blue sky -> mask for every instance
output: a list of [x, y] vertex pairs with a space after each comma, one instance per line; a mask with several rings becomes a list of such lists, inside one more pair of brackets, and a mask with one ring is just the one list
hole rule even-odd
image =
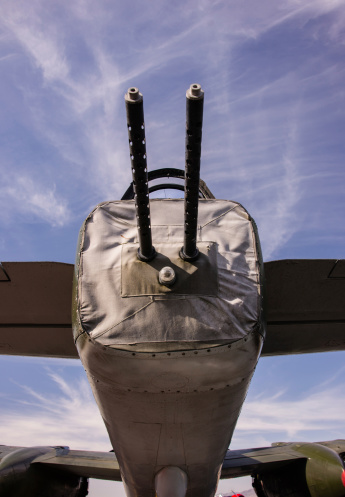
[[[185, 92], [191, 83], [201, 83], [205, 93], [201, 175], [216, 197], [240, 201], [257, 221], [265, 260], [289, 258], [344, 258], [345, 231], [344, 227], [345, 85], [345, 0], [269, 1], [168, 1], [133, 2], [77, 0], [71, 2], [34, 0], [30, 2], [2, 0], [0, 7], [0, 140], [1, 195], [0, 240], [1, 260], [52, 260], [73, 263], [78, 231], [89, 211], [101, 201], [121, 198], [131, 179], [123, 94], [132, 86], [138, 86], [144, 97], [148, 161], [148, 168], [184, 167]], [[234, 447], [260, 446], [279, 440], [323, 440], [344, 436], [344, 353], [263, 359], [258, 366], [234, 439]], [[106, 434], [87, 386], [83, 370], [77, 362], [1, 357], [1, 379], [0, 444], [66, 444], [74, 448], [110, 449]], [[91, 492], [107, 495], [105, 487]], [[234, 483], [226, 488], [241, 489]]]

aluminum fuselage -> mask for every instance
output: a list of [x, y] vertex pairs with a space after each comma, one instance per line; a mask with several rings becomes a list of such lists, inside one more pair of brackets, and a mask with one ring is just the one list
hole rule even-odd
[[[181, 199], [157, 200], [151, 202], [151, 224], [156, 256], [152, 261], [141, 261], [138, 252], [135, 205], [132, 201], [117, 201], [102, 203], [89, 215], [81, 229], [76, 260], [73, 305], [73, 324], [75, 341], [117, 458], [128, 497], [155, 497], [155, 479], [166, 467], [175, 467], [187, 480], [187, 488], [181, 492], [163, 493], [177, 497], [214, 497], [221, 467], [261, 351], [265, 327], [263, 312], [263, 279], [260, 246], [254, 221], [241, 205], [235, 202], [212, 199], [199, 202], [198, 259], [190, 262], [179, 257], [185, 227], [182, 223], [184, 203]], [[176, 281], [169, 289], [159, 281], [160, 271], [167, 266], [176, 272]]]
[[128, 497], [153, 497], [155, 493], [154, 480], [156, 474], [165, 466], [177, 466], [187, 473], [188, 481], [187, 496], [210, 497], [215, 494], [221, 466], [228, 447], [261, 350], [262, 336], [255, 330], [244, 338], [231, 344], [206, 349], [165, 352], [163, 344], [161, 352], [150, 353], [125, 351], [102, 346], [83, 333], [77, 340], [78, 349], [120, 466], [123, 480]]

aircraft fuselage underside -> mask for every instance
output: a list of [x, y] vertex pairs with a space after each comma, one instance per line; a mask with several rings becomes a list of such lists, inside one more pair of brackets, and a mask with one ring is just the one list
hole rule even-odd
[[155, 475], [166, 466], [178, 466], [188, 475], [188, 496], [208, 497], [214, 494], [218, 481], [219, 473], [253, 373], [261, 350], [262, 338], [258, 331], [254, 331], [245, 337], [231, 344], [206, 349], [169, 352], [164, 351], [164, 344], [160, 345], [163, 352], [147, 353], [135, 353], [102, 346], [84, 335], [79, 336], [77, 343], [78, 349], [120, 465], [124, 484], [128, 495], [142, 497], [153, 496], [155, 492], [154, 481]]

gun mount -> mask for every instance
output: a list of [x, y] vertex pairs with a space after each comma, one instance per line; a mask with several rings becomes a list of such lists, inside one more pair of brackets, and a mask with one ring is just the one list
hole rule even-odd
[[[139, 246], [138, 257], [142, 262], [149, 262], [155, 257], [156, 253], [152, 243], [150, 216], [149, 193], [164, 188], [172, 188], [185, 191], [184, 210], [184, 244], [179, 253], [180, 258], [189, 262], [195, 261], [199, 255], [197, 244], [198, 205], [199, 195], [209, 199], [214, 197], [200, 177], [200, 165], [204, 93], [199, 84], [192, 84], [186, 93], [186, 129], [185, 152], [185, 171], [169, 168], [157, 170], [148, 174], [147, 165], [145, 131], [143, 105], [143, 96], [136, 87], [129, 88], [125, 96], [131, 165], [133, 181], [121, 200], [135, 199]], [[177, 184], [166, 184], [156, 185], [149, 188], [148, 183], [151, 179], [156, 179], [162, 177], [174, 177], [186, 180], [184, 186]]]

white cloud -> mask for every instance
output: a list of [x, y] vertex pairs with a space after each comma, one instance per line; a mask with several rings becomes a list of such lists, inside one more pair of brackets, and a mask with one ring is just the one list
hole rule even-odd
[[28, 4], [20, 9], [5, 9], [3, 19], [4, 24], [12, 33], [32, 58], [36, 66], [42, 70], [44, 78], [48, 80], [57, 80], [66, 78], [68, 74], [69, 70], [66, 58], [64, 55], [64, 48], [62, 44], [59, 40], [59, 34], [55, 26], [47, 25], [44, 21], [43, 17], [36, 13], [34, 8]]
[[44, 394], [26, 385], [21, 385], [22, 394], [18, 396], [17, 400], [11, 403], [11, 407], [3, 408], [2, 412], [0, 430], [0, 439], [2, 444], [27, 446], [36, 445], [67, 445], [74, 449], [95, 450], [110, 450], [111, 446], [100, 414], [91, 393], [89, 385], [85, 378], [79, 378], [71, 383], [66, 381], [62, 376], [48, 371], [48, 375], [51, 381], [51, 394]]
[[[330, 61], [327, 67], [319, 62], [319, 51], [310, 58], [294, 62], [293, 53], [283, 54], [280, 64], [278, 47], [274, 60], [265, 59], [266, 47], [264, 38], [279, 26], [293, 30], [314, 41], [333, 42], [343, 27], [342, 0], [302, 2], [291, 0], [283, 4], [265, 0], [257, 11], [255, 1], [248, 0], [244, 3], [205, 2], [177, 10], [166, 3], [158, 8], [156, 4], [133, 6], [134, 15], [121, 6], [114, 10], [101, 1], [96, 7], [88, 0], [76, 1], [67, 10], [57, 2], [51, 12], [41, 0], [19, 2], [16, 9], [6, 0], [0, 8], [7, 31], [36, 69], [34, 80], [29, 83], [24, 79], [20, 87], [37, 142], [50, 143], [56, 150], [55, 165], [60, 159], [62, 169], [75, 185], [81, 191], [77, 195], [102, 200], [120, 197], [129, 182], [130, 173], [124, 111], [123, 94], [129, 84], [146, 85], [148, 89], [155, 86], [154, 80], [163, 82], [151, 96], [148, 127], [149, 168], [172, 165], [183, 168], [183, 116], [176, 113], [175, 102], [184, 98], [180, 83], [196, 74], [206, 89], [205, 126], [209, 121], [208, 138], [205, 133], [203, 162], [208, 169], [202, 169], [202, 176], [214, 180], [216, 185], [235, 185], [228, 195], [245, 203], [258, 221], [266, 259], [273, 257], [301, 227], [301, 203], [310, 169], [301, 157], [301, 150], [312, 151], [312, 144], [303, 139], [312, 110], [319, 112], [329, 104], [329, 98], [308, 98], [310, 91], [316, 89], [319, 81], [325, 86], [339, 74], [339, 65]], [[56, 188], [36, 192], [28, 201], [32, 213], [60, 226], [65, 223], [66, 211], [59, 199], [65, 196], [59, 192], [66, 186], [61, 180]], [[245, 58], [254, 51], [258, 56], [259, 64], [253, 57], [248, 65]], [[164, 84], [164, 73], [168, 73], [176, 84]], [[332, 14], [325, 21], [324, 14]], [[253, 72], [251, 63], [257, 64]]]
[[[8, 407], [9, 395], [2, 394], [3, 400], [0, 428], [0, 443], [17, 446], [50, 445], [66, 445], [73, 449], [103, 451], [108, 452], [111, 447], [103, 422], [91, 392], [88, 382], [85, 378], [75, 379], [71, 382], [67, 382], [61, 375], [51, 372], [51, 368], [72, 367], [80, 367], [79, 361], [37, 358], [13, 358], [19, 365], [25, 363], [34, 366], [42, 365], [50, 381], [51, 393], [44, 395], [38, 390], [25, 385], [13, 385], [13, 390], [18, 392], [17, 395], [10, 394], [11, 402]], [[125, 493], [122, 483], [90, 479], [89, 484], [89, 497], [96, 497], [100, 495], [104, 497], [125, 497]], [[6, 401], [7, 408], [3, 407]], [[19, 391], [14, 389], [19, 386]]]
[[271, 396], [263, 395], [246, 401], [235, 432], [234, 442], [242, 447], [269, 444], [279, 436], [279, 441], [319, 441], [342, 437], [344, 425], [345, 391], [345, 386], [342, 384], [334, 386], [329, 385], [334, 381], [334, 378], [310, 392], [301, 397], [299, 393], [298, 398], [286, 400], [283, 391], [278, 390]]
[[55, 187], [49, 188], [35, 182], [29, 177], [24, 175], [20, 176], [9, 175], [6, 179], [8, 184], [3, 187], [3, 192], [2, 203], [7, 206], [7, 210], [9, 214], [17, 212], [26, 217], [33, 215], [36, 219], [42, 220], [54, 226], [62, 226], [66, 224], [70, 217], [70, 213], [65, 201], [55, 192]]
[[262, 218], [261, 233], [264, 241], [263, 250], [265, 260], [270, 259], [278, 248], [286, 244], [288, 240], [300, 227], [295, 210], [300, 198], [301, 171], [299, 169], [298, 159], [296, 157], [294, 148], [294, 143], [296, 139], [296, 132], [297, 120], [295, 120], [290, 131], [288, 136], [285, 155], [282, 158], [280, 166], [281, 175], [278, 184], [274, 186], [273, 190], [269, 195], [275, 199], [274, 205], [265, 207], [266, 212], [261, 214]]

